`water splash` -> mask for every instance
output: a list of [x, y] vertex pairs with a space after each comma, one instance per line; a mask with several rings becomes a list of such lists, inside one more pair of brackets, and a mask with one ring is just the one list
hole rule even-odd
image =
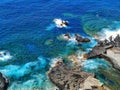
[[109, 40], [109, 37], [112, 36], [113, 38], [113, 39], [119, 34], [120, 36], [120, 28], [119, 28], [112, 30], [108, 28], [104, 28], [103, 31], [102, 36], [101, 34], [99, 38], [101, 39], [99, 40], [104, 40], [105, 39]]

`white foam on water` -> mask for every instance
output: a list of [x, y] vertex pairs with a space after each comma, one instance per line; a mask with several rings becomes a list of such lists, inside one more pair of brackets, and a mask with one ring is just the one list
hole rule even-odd
[[57, 87], [54, 85], [48, 80], [47, 80], [45, 75], [43, 74], [38, 74], [36, 75], [35, 75], [28, 80], [27, 80], [23, 82], [15, 82], [7, 89], [10, 90], [56, 90]]
[[30, 73], [40, 70], [44, 69], [46, 67], [47, 63], [46, 59], [42, 58], [44, 57], [39, 57], [38, 60], [37, 60], [33, 62], [29, 62], [21, 66], [17, 65], [7, 65], [3, 67], [0, 67], [0, 72], [4, 74], [2, 75], [5, 75], [7, 77], [16, 79], [20, 79], [20, 78], [30, 74]]
[[78, 52], [77, 50], [77, 57], [79, 60], [83, 60], [84, 58], [84, 56], [85, 52], [79, 50]]
[[62, 60], [61, 57], [58, 57], [51, 59], [50, 64], [51, 67], [54, 67], [58, 61]]
[[0, 62], [5, 62], [12, 59], [13, 57], [10, 53], [9, 51], [5, 50], [1, 51], [0, 52]]
[[56, 25], [56, 27], [61, 28], [66, 28], [68, 26], [62, 22], [67, 22], [69, 21], [65, 21], [61, 19], [56, 19], [58, 18], [54, 19], [53, 21]]
[[105, 28], [102, 30], [102, 34], [101, 34], [99, 39], [101, 40], [105, 40], [105, 39], [109, 40], [109, 37], [112, 36], [113, 38], [113, 39], [119, 34], [120, 36], [120, 28], [114, 29], [116, 30], [110, 30], [109, 28]]
[[[14, 79], [14, 82], [11, 82], [11, 84], [9, 88], [7, 89], [10, 90], [33, 90], [33, 88], [39, 88], [35, 90], [42, 90], [40, 89], [46, 90], [50, 90], [47, 88], [51, 88], [51, 90], [55, 90], [52, 88], [56, 88], [48, 81], [47, 82], [48, 78], [47, 80], [46, 75], [44, 72], [40, 72], [41, 71], [45, 69], [43, 68], [46, 68], [47, 63], [48, 63], [46, 59], [45, 58], [40, 56], [36, 61], [26, 63], [23, 65], [7, 65], [3, 67], [2, 65], [0, 68], [0, 72], [5, 76], [11, 80], [12, 79]], [[25, 77], [29, 78], [25, 81], [21, 81], [22, 78], [24, 80]], [[47, 83], [50, 86], [46, 86]], [[38, 70], [40, 73], [37, 73]]]
[[69, 39], [68, 40], [68, 44], [66, 45], [73, 45], [73, 46], [79, 43], [77, 42], [75, 37], [74, 34], [69, 35], [72, 37]]

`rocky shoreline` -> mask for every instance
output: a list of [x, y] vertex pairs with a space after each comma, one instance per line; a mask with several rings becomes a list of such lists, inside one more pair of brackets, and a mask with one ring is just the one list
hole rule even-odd
[[[81, 65], [76, 65], [72, 67], [68, 67], [67, 65], [63, 64], [65, 63], [61, 60], [57, 62], [56, 65], [49, 70], [48, 75], [49, 79], [60, 89], [58, 90], [111, 90], [106, 87], [101, 82], [95, 78], [95, 75], [85, 72], [80, 70]], [[103, 58], [109, 62], [110, 62], [111, 65], [116, 69], [120, 71], [120, 62], [118, 58], [120, 58], [120, 37], [118, 34], [113, 40], [112, 36], [108, 39], [110, 40], [99, 41], [97, 45], [94, 47], [92, 49], [89, 53], [83, 55], [83, 58], [89, 59], [94, 58]], [[68, 56], [74, 64], [78, 63], [78, 59], [79, 60], [76, 56], [72, 55], [73, 56]], [[70, 38], [69, 34], [64, 35], [68, 38]], [[77, 37], [76, 35], [76, 39], [79, 43], [79, 39], [78, 41], [77, 38]], [[80, 40], [83, 40], [83, 37], [82, 39], [79, 37]], [[80, 42], [84, 42], [82, 41], [80, 41]]]
[[93, 48], [89, 53], [85, 55], [88, 59], [93, 58], [97, 58], [95, 57], [102, 58], [103, 58], [111, 63], [114, 68], [120, 71], [120, 59], [119, 61], [120, 57], [120, 38], [119, 34], [113, 39], [111, 35], [109, 38], [109, 40], [105, 39], [104, 41], [99, 41], [97, 45], [94, 47]]
[[61, 60], [57, 62], [56, 65], [49, 70], [48, 75], [49, 78], [52, 82], [53, 83], [60, 89], [58, 90], [109, 90], [108, 88], [103, 85], [104, 84], [100, 82], [100, 81], [96, 79], [94, 74], [88, 73], [80, 70], [80, 67], [74, 67], [76, 66], [72, 67], [70, 65], [70, 67], [64, 64], [65, 63]]

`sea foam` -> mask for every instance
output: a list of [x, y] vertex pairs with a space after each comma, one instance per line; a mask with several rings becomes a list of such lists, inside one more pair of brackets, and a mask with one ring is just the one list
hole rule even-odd
[[4, 75], [9, 78], [12, 78], [16, 80], [20, 79], [20, 78], [30, 74], [31, 73], [39, 71], [46, 67], [47, 63], [46, 59], [45, 59], [42, 57], [38, 57], [38, 60], [37, 60], [33, 62], [29, 62], [21, 66], [19, 65], [7, 65], [3, 67], [0, 67], [0, 72], [4, 74], [2, 75]]
[[55, 57], [57, 58], [53, 58], [49, 61], [51, 62], [49, 63], [51, 67], [54, 67], [58, 61], [62, 60], [62, 57]]
[[97, 70], [99, 67], [103, 67], [107, 68], [110, 67], [110, 64], [106, 61], [103, 59], [95, 58], [97, 59], [93, 59], [87, 60], [84, 62], [82, 64], [84, 70], [90, 72], [88, 71], [93, 71], [93, 72]]
[[104, 28], [102, 31], [102, 34], [100, 34], [100, 38], [98, 39], [102, 40], [106, 39], [109, 40], [109, 37], [112, 36], [113, 38], [113, 39], [119, 34], [120, 36], [120, 28], [119, 28], [112, 30], [108, 28]]

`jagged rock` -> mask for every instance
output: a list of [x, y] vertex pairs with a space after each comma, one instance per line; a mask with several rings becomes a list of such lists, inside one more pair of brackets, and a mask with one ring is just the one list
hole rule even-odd
[[104, 53], [106, 53], [106, 49], [104, 47], [100, 46], [96, 46], [91, 50], [93, 51], [91, 51], [87, 54], [87, 58], [91, 58], [96, 57]]
[[[93, 87], [96, 86], [97, 88], [102, 87], [102, 83], [99, 82], [99, 80], [95, 79], [93, 74], [88, 73], [83, 71], [80, 71], [78, 67], [69, 67], [64, 64], [63, 61], [59, 61], [55, 64], [57, 65], [51, 69], [48, 73], [48, 76], [51, 81], [60, 89], [58, 90], [85, 90], [82, 88], [86, 88], [88, 85], [88, 84], [85, 84], [89, 82], [89, 86], [91, 88], [88, 90], [94, 90]], [[97, 90], [99, 89], [94, 89]]]
[[[120, 50], [120, 38], [119, 34], [113, 39], [112, 40], [112, 36], [111, 36], [109, 41], [105, 39], [104, 41], [99, 41], [98, 45], [97, 45], [94, 47], [93, 48], [87, 55], [86, 53], [86, 57], [89, 58], [87, 59], [96, 57], [105, 58], [105, 60], [109, 61], [112, 65], [113, 67], [120, 71], [120, 64], [117, 62], [119, 62]], [[115, 50], [115, 49], [117, 49], [117, 54]]]
[[0, 74], [0, 90], [7, 90], [9, 82], [8, 81], [5, 77], [4, 78], [1, 72]]

